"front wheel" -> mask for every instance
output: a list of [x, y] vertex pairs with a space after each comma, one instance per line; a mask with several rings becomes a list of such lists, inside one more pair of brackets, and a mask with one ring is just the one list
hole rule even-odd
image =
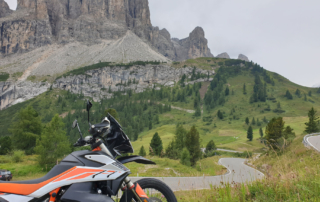
[[[139, 180], [134, 184], [138, 183], [143, 190], [149, 198], [149, 202], [177, 202], [177, 200], [173, 192], [166, 184], [159, 180], [151, 178], [145, 178], [140, 180]], [[135, 198], [134, 194], [132, 192], [128, 192], [127, 197], [122, 196], [121, 202], [132, 202], [139, 201], [139, 200]], [[124, 199], [127, 198], [127, 201]], [[126, 194], [125, 192], [124, 195]]]

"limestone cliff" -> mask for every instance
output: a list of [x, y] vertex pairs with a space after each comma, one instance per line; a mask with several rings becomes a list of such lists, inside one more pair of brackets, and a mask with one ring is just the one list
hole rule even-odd
[[217, 58], [221, 58], [230, 59], [230, 55], [229, 57], [228, 53], [224, 52], [225, 53], [222, 53], [216, 56]]
[[189, 35], [189, 37], [181, 40], [175, 39], [173, 39], [173, 42], [176, 49], [176, 60], [179, 61], [185, 60], [190, 58], [207, 57], [213, 57], [208, 46], [208, 42], [205, 36], [204, 30], [200, 27], [196, 27]]
[[9, 7], [7, 3], [3, 0], [0, 0], [0, 18], [4, 17], [11, 14], [12, 12]]
[[[193, 68], [189, 67], [177, 69], [168, 65], [148, 65], [146, 66], [133, 66], [129, 68], [125, 67], [106, 67], [94, 70], [87, 71], [84, 75], [77, 75], [60, 78], [53, 83], [53, 88], [58, 88], [64, 90], [69, 90], [72, 92], [77, 94], [82, 93], [86, 96], [92, 97], [96, 102], [102, 98], [109, 98], [114, 94], [111, 92], [121, 91], [130, 89], [135, 92], [143, 92], [146, 88], [151, 88], [156, 84], [167, 86], [171, 86], [181, 79], [183, 74], [189, 76], [192, 74]], [[22, 102], [37, 96], [42, 93], [46, 92], [49, 88], [51, 84], [44, 82], [38, 82], [34, 83], [29, 81], [20, 81], [16, 82], [0, 82], [0, 110], [20, 102]], [[196, 69], [196, 73], [199, 72], [206, 75], [212, 75], [215, 73], [213, 70], [209, 71], [200, 69]], [[189, 82], [191, 83], [198, 82], [202, 82], [206, 80], [206, 78]]]
[[238, 59], [243, 60], [249, 62], [249, 61], [248, 57], [242, 54], [239, 54]]
[[171, 39], [169, 32], [164, 29], [160, 30], [151, 24], [148, 0], [18, 0], [17, 10], [13, 12], [8, 7], [4, 0], [0, 0], [0, 57], [4, 57], [12, 54], [29, 52], [37, 48], [53, 44], [64, 45], [70, 43], [79, 42], [89, 46], [102, 43], [106, 40], [117, 40], [123, 38], [129, 29], [130, 30], [157, 51], [171, 60], [181, 60], [198, 57], [206, 56], [213, 57], [207, 46], [207, 41], [204, 37], [204, 31], [199, 27], [194, 30], [187, 39], [180, 40], [177, 46]]

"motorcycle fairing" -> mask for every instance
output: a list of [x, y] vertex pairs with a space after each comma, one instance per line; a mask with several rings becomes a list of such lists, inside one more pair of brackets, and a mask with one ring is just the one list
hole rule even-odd
[[78, 152], [74, 152], [61, 161], [61, 163], [53, 168], [47, 175], [41, 178], [34, 180], [25, 181], [17, 182], [0, 182], [0, 192], [39, 198], [57, 188], [70, 185], [76, 183], [86, 182], [91, 181], [105, 181], [114, 180], [126, 173], [130, 173], [130, 170], [125, 167], [126, 166], [120, 165], [117, 161], [112, 159], [103, 152], [79, 151]]
[[139, 156], [133, 155], [135, 156], [130, 156], [122, 157], [117, 159], [120, 163], [124, 164], [128, 163], [133, 162], [144, 164], [153, 164], [155, 165], [156, 163], [141, 156]]
[[85, 183], [80, 183], [72, 184], [63, 195], [60, 200], [63, 202], [110, 202], [114, 202], [109, 196], [101, 194], [96, 193], [92, 193], [93, 185], [93, 183], [91, 182], [83, 182]]
[[20, 195], [10, 194], [0, 194], [0, 202], [12, 202], [10, 201], [14, 202], [12, 201], [17, 202], [27, 202], [33, 199], [33, 197], [24, 196]]
[[57, 188], [77, 183], [99, 181], [114, 180], [118, 178], [124, 174], [128, 172], [129, 171], [124, 171], [121, 169], [111, 164], [99, 168], [87, 167], [82, 167], [78, 166], [73, 170], [43, 186], [39, 189], [27, 196], [38, 198], [51, 191]]

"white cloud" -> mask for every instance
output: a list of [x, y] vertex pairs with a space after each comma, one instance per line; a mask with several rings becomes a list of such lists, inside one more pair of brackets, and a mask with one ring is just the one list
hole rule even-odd
[[209, 47], [214, 55], [224, 52], [228, 52], [231, 57], [236, 58], [238, 54], [242, 53], [248, 56], [250, 60], [258, 63], [268, 70], [276, 72], [301, 85], [308, 86], [312, 86], [320, 81], [318, 77], [320, 71], [318, 59], [320, 51], [320, 42], [319, 38], [320, 34], [320, 16], [318, 10], [320, 6], [320, 1], [316, 1], [308, 0], [304, 1], [296, 0], [266, 0], [262, 1], [252, 0], [200, 0], [196, 1], [190, 0], [149, 0], [151, 12], [151, 18], [153, 25], [162, 28], [167, 28], [173, 37], [184, 38], [197, 26], [203, 27], [209, 42]]

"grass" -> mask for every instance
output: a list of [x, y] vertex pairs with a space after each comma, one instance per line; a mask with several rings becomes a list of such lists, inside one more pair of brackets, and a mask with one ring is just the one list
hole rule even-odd
[[212, 70], [220, 67], [219, 62], [223, 62], [227, 60], [228, 59], [216, 58], [210, 58], [202, 57], [204, 58], [190, 59], [189, 59], [185, 61], [179, 62], [175, 62], [171, 65], [174, 67], [178, 68], [182, 68], [188, 66], [200, 68], [206, 70]]
[[3, 156], [0, 155], [0, 169], [3, 169], [10, 170], [13, 176], [13, 180], [23, 180], [32, 179], [44, 176], [47, 173], [45, 172], [50, 170], [50, 168], [43, 168], [36, 163], [36, 160], [37, 156], [35, 155], [29, 156], [25, 156], [22, 162], [16, 163], [13, 161], [12, 156], [9, 155]]
[[[205, 109], [201, 117], [195, 117], [191, 114], [184, 111], [174, 109], [170, 112], [160, 115], [160, 123], [153, 126], [152, 130], [145, 129], [139, 136], [138, 140], [132, 144], [137, 152], [142, 145], [148, 149], [153, 133], [158, 132], [163, 141], [164, 149], [174, 137], [175, 129], [175, 125], [179, 123], [184, 125], [187, 130], [194, 124], [200, 132], [202, 148], [212, 139], [219, 148], [223, 148], [241, 151], [251, 151], [260, 152], [264, 147], [259, 140], [259, 127], [264, 129], [267, 123], [261, 121], [266, 117], [267, 121], [274, 117], [280, 116], [284, 117], [285, 124], [291, 126], [297, 134], [301, 134], [304, 129], [304, 124], [307, 120], [307, 112], [313, 106], [318, 112], [320, 108], [320, 95], [317, 91], [317, 89], [300, 86], [273, 72], [267, 72], [275, 80], [275, 86], [267, 85], [267, 93], [269, 98], [275, 98], [275, 100], [268, 100], [265, 102], [254, 103], [250, 104], [249, 99], [253, 92], [254, 79], [252, 75], [249, 71], [242, 71], [242, 73], [236, 76], [227, 79], [227, 84], [230, 90], [230, 95], [226, 97], [226, 103], [222, 106], [218, 106], [212, 110], [208, 111]], [[59, 90], [54, 90], [50, 92], [42, 94], [31, 100], [13, 106], [0, 112], [0, 119], [2, 120], [0, 124], [0, 135], [10, 135], [7, 129], [14, 118], [14, 114], [20, 109], [31, 103], [43, 119], [47, 116], [56, 113], [62, 114], [72, 110], [73, 105], [80, 105], [84, 103], [81, 99], [74, 103], [67, 101], [66, 107], [62, 109], [55, 103], [57, 99], [57, 95], [65, 96], [66, 92]], [[175, 63], [172, 65], [178, 67], [184, 64], [191, 66], [196, 63], [199, 66], [217, 65], [221, 62], [230, 61], [226, 59], [210, 58], [200, 58], [198, 59], [191, 59], [181, 63]], [[254, 138], [252, 142], [248, 141], [246, 132], [249, 126], [245, 124], [246, 116], [251, 121], [253, 117], [260, 120], [261, 125], [253, 125]], [[159, 100], [159, 102], [169, 104], [186, 109], [193, 109], [193, 97], [188, 97], [186, 102], [169, 102], [166, 100]], [[104, 62], [95, 65], [73, 70], [78, 72], [68, 72], [71, 74], [83, 73], [89, 69], [105, 66]], [[276, 113], [272, 111], [277, 108], [278, 101], [285, 113]], [[302, 95], [307, 94], [307, 101], [304, 100], [304, 96], [299, 97], [294, 94], [296, 89], [300, 90]], [[293, 96], [293, 100], [289, 100], [283, 96], [288, 89]], [[216, 115], [218, 110], [222, 111], [224, 118], [223, 120], [218, 119]], [[245, 82], [247, 89], [247, 94], [243, 95], [243, 85]], [[200, 90], [203, 97], [205, 88]], [[270, 105], [271, 111], [264, 110]], [[308, 91], [312, 91], [312, 96], [308, 96]], [[203, 82], [203, 87], [207, 84]]]
[[2, 74], [0, 71], [0, 81], [7, 81], [7, 79], [11, 76], [7, 73], [2, 72]]
[[261, 155], [259, 159], [249, 161], [255, 167], [266, 174], [266, 179], [246, 184], [225, 185], [224, 187], [213, 187], [208, 190], [198, 190], [175, 192], [179, 202], [180, 201], [190, 202], [193, 201], [206, 201], [210, 202], [217, 201], [319, 201], [320, 195], [320, 162], [319, 153], [313, 150], [306, 148], [302, 143], [303, 135], [299, 135], [293, 142], [284, 152], [278, 153], [270, 151]]
[[176, 160], [165, 158], [147, 156], [147, 158], [155, 162], [158, 165], [146, 165], [135, 163], [131, 163], [124, 165], [131, 170], [132, 176], [147, 177], [186, 177], [205, 176], [209, 176], [220, 175], [226, 173], [226, 168], [218, 164], [220, 157], [216, 156], [208, 158], [202, 159], [198, 161], [196, 167], [191, 167], [180, 164], [178, 159]]
[[[147, 165], [135, 163], [131, 163], [124, 165], [131, 170], [132, 173], [131, 176], [149, 177], [174, 177], [181, 176], [179, 177], [201, 176], [205, 175], [206, 176], [220, 175], [226, 173], [226, 168], [217, 164], [220, 157], [216, 156], [200, 160], [195, 167], [191, 167], [185, 166], [179, 163], [179, 160], [175, 160], [153, 156], [154, 157], [149, 156], [145, 157], [155, 162], [158, 165]], [[51, 168], [46, 166], [42, 167], [38, 165], [37, 160], [37, 155], [25, 156], [21, 162], [14, 162], [11, 155], [7, 155], [3, 156], [0, 156], [0, 169], [4, 169], [12, 171], [14, 181], [21, 180], [26, 180], [38, 178], [44, 176]]]

